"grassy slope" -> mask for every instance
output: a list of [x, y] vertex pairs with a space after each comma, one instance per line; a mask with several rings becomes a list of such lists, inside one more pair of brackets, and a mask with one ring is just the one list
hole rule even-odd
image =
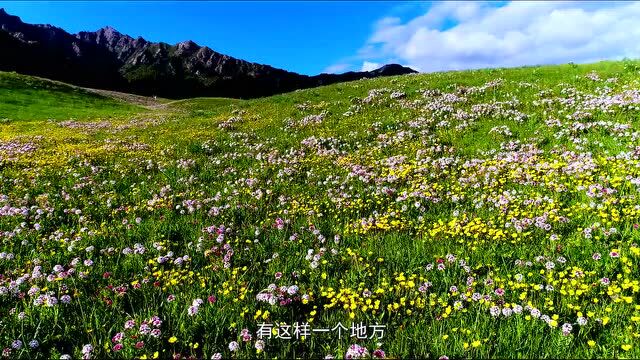
[[[242, 123], [240, 129], [252, 132], [262, 138], [273, 138], [284, 146], [290, 146], [307, 137], [321, 131], [322, 136], [329, 136], [346, 133], [350, 130], [360, 130], [366, 126], [380, 120], [387, 124], [413, 116], [415, 112], [399, 111], [378, 106], [348, 118], [340, 116], [352, 105], [350, 99], [366, 97], [368, 90], [380, 88], [401, 89], [415, 99], [416, 90], [428, 88], [450, 91], [456, 86], [478, 86], [497, 78], [505, 78], [510, 83], [500, 88], [500, 92], [486, 97], [487, 100], [497, 99], [504, 100], [514, 95], [523, 96], [521, 100], [533, 100], [534, 91], [518, 89], [516, 82], [525, 82], [534, 83], [542, 88], [547, 87], [555, 87], [562, 83], [573, 83], [577, 77], [582, 77], [593, 70], [597, 70], [603, 77], [624, 74], [633, 78], [637, 70], [634, 62], [610, 62], [606, 61], [595, 64], [585, 65], [568, 65], [478, 70], [427, 74], [423, 75], [382, 78], [338, 84], [259, 99], [242, 101], [214, 98], [210, 99], [204, 98], [181, 100], [172, 104], [173, 109], [181, 110], [190, 123], [188, 130], [196, 132], [200, 127], [206, 132], [216, 127], [218, 122], [225, 120], [232, 115], [232, 110], [245, 111], [250, 121]], [[484, 121], [478, 125], [450, 139], [459, 150], [472, 155], [479, 149], [483, 149], [496, 144], [487, 131], [493, 127], [495, 121]], [[299, 129], [294, 132], [282, 132], [281, 124], [282, 119], [304, 116], [305, 112], [296, 109], [295, 105], [309, 102], [317, 106], [317, 112], [328, 111], [328, 119], [322, 126], [304, 129]], [[542, 115], [535, 122], [518, 125], [519, 139], [525, 139], [532, 129], [540, 126]], [[177, 131], [188, 129], [178, 124]]]
[[[554, 177], [541, 179], [542, 185], [523, 185], [507, 170], [503, 175], [509, 181], [463, 191], [454, 185], [462, 175], [459, 169], [412, 172], [421, 166], [412, 160], [424, 148], [432, 158], [489, 159], [488, 167], [501, 164], [483, 151], [498, 150], [505, 141], [529, 142], [548, 152], [536, 160], [545, 166], [564, 159], [549, 151], [563, 149], [605, 156], [629, 149], [630, 141], [597, 129], [578, 135], [589, 142], [582, 147], [544, 123], [567, 114], [533, 105], [541, 89], [560, 97], [562, 87], [574, 87], [590, 94], [603, 84], [584, 77], [594, 69], [602, 79], [618, 77], [617, 92], [625, 85], [638, 89], [637, 63], [607, 62], [593, 64], [441, 73], [357, 81], [247, 101], [224, 99], [197, 99], [172, 102], [164, 109], [139, 113], [132, 107], [62, 88], [39, 90], [37, 100], [21, 84], [26, 78], [9, 75], [4, 93], [34, 105], [26, 107], [0, 99], [0, 115], [14, 120], [83, 117], [91, 124], [108, 117], [113, 127], [70, 129], [42, 120], [27, 129], [0, 123], [3, 139], [43, 135], [38, 151], [0, 169], [1, 191], [14, 201], [48, 192], [47, 182], [75, 195], [68, 203], [51, 199], [54, 208], [82, 208], [92, 219], [85, 225], [99, 234], [77, 245], [122, 249], [140, 241], [150, 250], [143, 258], [95, 255], [96, 266], [89, 280], [73, 286], [81, 294], [74, 309], [64, 310], [65, 324], [41, 346], [44, 354], [74, 353], [85, 343], [107, 344], [126, 319], [160, 315], [165, 322], [161, 342], [149, 341], [149, 352], [126, 350], [125, 356], [151, 355], [153, 350], [210, 356], [217, 351], [229, 356], [227, 345], [243, 326], [256, 331], [255, 311], [271, 311], [270, 321], [313, 321], [320, 328], [349, 322], [349, 311], [332, 304], [326, 289], [345, 289], [344, 300], [364, 301], [362, 291], [382, 289], [380, 312], [354, 310], [355, 321], [385, 323], [389, 329], [381, 347], [391, 356], [510, 357], [593, 357], [640, 356], [638, 345], [624, 353], [620, 346], [637, 342], [638, 327], [629, 319], [637, 313], [638, 291], [634, 290], [631, 304], [619, 303], [604, 292], [581, 297], [535, 291], [532, 284], [547, 283], [538, 263], [531, 270], [513, 266], [515, 260], [565, 256], [569, 265], [591, 273], [589, 279], [618, 274], [637, 283], [640, 273], [609, 258], [594, 264], [590, 257], [596, 251], [606, 256], [616, 246], [629, 255], [629, 245], [640, 237], [630, 227], [639, 220], [635, 212], [616, 222], [605, 217], [616, 204], [605, 203], [605, 215], [578, 207], [590, 201], [572, 180], [591, 185], [621, 175], [640, 176], [629, 169], [604, 162], [598, 173], [586, 178], [559, 177], [571, 190], [567, 196], [553, 190]], [[503, 190], [516, 191], [521, 199], [548, 197], [577, 220], [569, 225], [554, 224], [553, 231], [561, 236], [561, 243], [537, 230], [518, 235], [513, 241], [484, 239], [480, 224], [468, 234], [444, 236], [432, 227], [457, 217], [453, 212], [499, 224], [503, 219], [498, 211], [472, 203], [484, 194], [502, 194]], [[519, 99], [516, 109], [528, 115], [527, 121], [517, 122], [509, 117], [483, 117], [462, 130], [455, 130], [456, 121], [440, 127], [436, 125], [444, 116], [434, 116], [434, 123], [418, 130], [407, 125], [414, 119], [432, 116], [429, 112], [400, 105], [385, 93], [350, 116], [343, 116], [372, 89], [388, 88], [405, 92], [409, 101], [423, 100], [418, 89], [437, 89], [449, 93], [461, 86], [481, 86], [500, 77], [504, 82], [496, 89], [469, 97], [472, 104]], [[578, 312], [595, 311], [586, 327], [575, 326], [572, 336], [562, 336], [559, 329], [519, 316], [495, 319], [488, 315], [488, 305], [466, 305], [463, 311], [446, 312], [458, 298], [448, 291], [453, 284], [463, 289], [468, 275], [456, 267], [434, 274], [425, 271], [425, 265], [450, 253], [471, 265], [477, 291], [493, 290], [480, 284], [489, 277], [508, 290], [504, 300], [516, 304], [522, 291], [528, 291], [526, 300], [549, 315], [559, 314], [559, 324], [574, 323]], [[187, 275], [169, 266], [154, 265], [176, 275], [177, 283], [162, 289], [144, 288], [108, 307], [94, 294], [108, 285], [130, 284], [154, 273], [147, 262], [165, 253], [152, 250], [155, 241], [180, 255], [189, 254], [194, 260], [185, 267], [196, 275]], [[405, 210], [387, 197], [373, 194], [377, 187], [347, 176], [351, 164], [363, 165], [379, 179], [392, 174], [401, 180], [387, 185], [411, 193], [424, 185], [441, 184], [449, 192], [468, 196], [456, 205], [444, 191], [440, 203], [412, 199]], [[202, 236], [201, 228], [216, 224], [234, 228], [231, 244], [235, 250], [232, 268], [212, 271], [210, 262], [190, 245]], [[343, 355], [351, 340], [330, 337], [308, 341], [273, 340], [267, 345], [266, 357]], [[82, 251], [68, 251], [50, 242], [39, 244], [37, 234], [26, 232], [34, 245], [21, 246], [3, 239], [4, 249], [20, 255], [16, 263], [0, 264], [0, 272], [29, 267], [34, 251], [46, 255], [48, 265], [68, 263], [74, 256], [86, 257]], [[296, 284], [305, 293], [313, 292], [314, 301], [291, 310], [254, 301], [257, 293], [273, 282], [275, 272], [285, 273], [278, 285]], [[3, 313], [13, 305], [34, 315], [21, 331], [15, 319], [0, 325], [0, 346], [7, 346], [13, 338], [32, 336], [39, 321], [53, 321], [54, 315], [25, 304], [0, 303]], [[336, 139], [345, 156], [320, 156], [307, 149], [305, 155], [286, 155], [310, 137]], [[175, 209], [183, 200], [213, 198], [219, 192], [225, 195], [215, 206], [232, 205], [230, 210], [212, 218], [205, 213], [212, 205], [185, 216]], [[297, 230], [312, 223], [330, 240], [323, 246], [340, 250], [314, 271], [304, 258], [309, 248], [317, 252], [323, 245], [309, 232]], [[353, 233], [351, 224], [394, 210], [400, 214], [400, 229], [388, 223], [381, 228]], [[623, 236], [582, 238], [581, 229], [597, 222], [611, 222]], [[613, 114], [596, 113], [592, 119], [628, 123], [638, 131], [640, 111], [634, 109]], [[434, 304], [422, 309], [407, 303], [418, 299], [417, 285], [427, 280], [433, 283]], [[184, 313], [193, 299], [215, 294], [219, 301], [192, 319]], [[45, 235], [60, 228], [73, 235], [81, 225], [73, 219], [43, 221]], [[172, 188], [168, 206], [153, 209], [146, 204], [166, 184]], [[399, 155], [409, 158], [408, 174], [376, 161]], [[325, 112], [321, 124], [289, 127], [286, 122]], [[77, 182], [76, 171], [92, 179], [96, 191], [69, 190]], [[274, 192], [257, 199], [242, 179], [255, 178], [260, 189]], [[396, 140], [403, 132], [426, 133], [380, 147], [380, 134]], [[332, 200], [339, 192], [349, 195], [353, 206], [339, 209]], [[275, 231], [271, 225], [278, 216], [293, 222], [284, 232]], [[514, 206], [521, 216], [543, 216], [540, 209]], [[524, 273], [531, 288], [518, 289], [513, 280], [516, 273]], [[1, 230], [9, 231], [22, 220], [0, 219]], [[507, 125], [514, 135], [508, 136], [488, 132], [496, 126]], [[262, 160], [276, 151], [285, 159], [272, 165]], [[416, 200], [427, 204], [421, 214], [410, 208]], [[121, 220], [132, 221], [138, 215], [142, 224], [129, 229]], [[175, 164], [180, 160], [192, 159], [196, 164], [182, 169]], [[415, 275], [415, 289], [399, 277]], [[107, 198], [127, 211], [104, 207]], [[239, 355], [256, 356], [250, 343]], [[163, 302], [169, 292], [179, 296], [175, 303]], [[287, 167], [295, 170], [291, 177], [277, 175]], [[219, 126], [231, 118], [241, 119], [224, 129]], [[596, 318], [611, 317], [608, 326], [599, 325]], [[300, 242], [287, 240], [294, 231], [301, 234]], [[342, 235], [340, 245], [332, 245], [333, 235]], [[620, 186], [621, 196], [633, 193], [628, 187]], [[374, 340], [359, 342], [373, 351]], [[146, 150], [131, 150], [134, 144], [146, 144]], [[114, 274], [107, 280], [100, 276], [105, 270]], [[171, 335], [179, 340], [171, 346], [167, 342]], [[445, 146], [453, 149], [451, 153], [437, 152]], [[147, 159], [155, 165], [144, 171]], [[188, 346], [194, 342], [201, 344], [197, 350]]]
[[45, 120], [49, 119], [60, 120], [95, 118], [111, 118], [135, 113], [141, 111], [139, 107], [94, 94], [78, 88], [61, 83], [39, 78], [12, 73], [0, 72], [0, 119], [15, 121], [34, 120]]

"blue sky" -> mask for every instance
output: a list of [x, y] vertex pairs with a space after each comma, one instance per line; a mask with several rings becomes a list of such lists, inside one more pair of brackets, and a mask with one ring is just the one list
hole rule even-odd
[[74, 1], [68, 2], [52, 1], [48, 2], [0, 1], [0, 7], [4, 7], [8, 13], [19, 16], [27, 23], [48, 23], [62, 28], [72, 33], [84, 30], [93, 31], [107, 25], [134, 37], [141, 36], [152, 41], [163, 41], [171, 44], [186, 40], [192, 40], [201, 45], [206, 45], [219, 52], [250, 61], [266, 64], [305, 74], [317, 74], [356, 52], [366, 41], [378, 19], [391, 15], [407, 19], [422, 11], [428, 3], [409, 2], [405, 3], [378, 1], [368, 2], [326, 1], [284, 1], [278, 2], [256, 1], [212, 2], [202, 1], [186, 2], [161, 1], [153, 2], [134, 1], [93, 2]]
[[461, 69], [568, 63], [583, 63], [609, 59], [640, 58], [640, 2], [615, 1], [451, 1], [439, 2], [417, 1], [229, 1], [188, 1], [37, 2], [0, 0], [0, 7], [30, 23], [50, 23], [73, 33], [83, 30], [93, 31], [108, 25], [134, 37], [141, 36], [149, 40], [173, 43], [191, 40], [228, 55], [309, 75], [325, 72], [339, 73], [350, 70], [370, 70], [387, 63], [398, 63], [424, 72]]

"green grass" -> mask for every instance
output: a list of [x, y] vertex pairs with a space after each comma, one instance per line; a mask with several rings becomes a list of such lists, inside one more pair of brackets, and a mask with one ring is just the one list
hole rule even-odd
[[100, 96], [72, 86], [43, 79], [6, 72], [0, 72], [0, 119], [5, 122], [12, 121], [18, 121], [45, 120], [49, 119], [60, 120], [98, 118], [115, 118], [137, 113], [143, 111], [140, 107]]
[[[640, 358], [640, 248], [640, 203], [638, 199], [640, 116], [640, 62], [629, 61], [437, 73], [362, 80], [250, 100], [203, 98], [172, 101], [154, 110], [142, 109], [32, 77], [2, 74], [0, 114], [12, 120], [0, 123], [0, 252], [13, 254], [0, 260], [0, 287], [18, 287], [17, 295], [0, 295], [0, 348], [9, 348], [16, 339], [26, 346], [10, 351], [15, 358], [59, 358], [62, 353], [81, 358], [83, 345], [92, 344], [94, 358], [210, 358], [215, 354], [237, 358], [344, 357], [352, 344], [385, 352], [388, 357], [513, 358]], [[339, 323], [385, 324], [384, 339], [338, 338], [336, 333], [310, 335], [304, 339], [267, 339], [263, 350], [255, 349], [259, 323], [297, 324], [330, 329]], [[298, 287], [294, 295], [283, 295], [274, 305], [256, 298], [272, 284]], [[140, 325], [154, 315], [163, 320], [158, 338], [140, 332]], [[22, 274], [32, 274], [37, 263], [50, 281], [36, 277], [11, 286]], [[589, 103], [607, 104], [606, 100], [630, 102], [629, 106], [612, 105], [608, 111], [587, 108]], [[37, 297], [50, 291], [60, 302], [52, 306], [38, 304]], [[188, 312], [195, 299], [204, 300], [195, 315]], [[73, 274], [54, 272], [54, 265], [75, 269]], [[242, 341], [243, 328], [252, 333], [252, 340]], [[25, 345], [33, 339], [40, 341], [37, 350]], [[238, 352], [229, 351], [233, 340], [239, 343]], [[128, 319], [135, 321], [134, 329], [124, 329]], [[228, 229], [222, 238], [215, 230], [222, 226]], [[71, 296], [69, 305], [60, 301], [65, 294]], [[137, 244], [146, 250], [130, 254]], [[112, 337], [124, 331], [123, 340]]]
[[222, 109], [227, 110], [234, 105], [242, 102], [242, 100], [226, 98], [196, 98], [192, 99], [188, 99], [172, 101], [166, 104], [168, 108], [177, 111], [183, 111], [190, 117], [205, 117], [217, 114]]

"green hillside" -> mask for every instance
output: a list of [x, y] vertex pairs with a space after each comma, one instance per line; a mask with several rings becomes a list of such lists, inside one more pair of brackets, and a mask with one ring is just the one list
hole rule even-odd
[[41, 120], [56, 119], [108, 117], [124, 116], [141, 110], [136, 106], [100, 96], [77, 87], [30, 76], [21, 75], [14, 73], [0, 72], [0, 119], [9, 119], [7, 121]]
[[58, 358], [65, 353], [75, 358], [241, 358], [356, 357], [425, 358], [640, 358], [640, 130], [640, 61], [434, 73], [356, 81], [252, 100], [209, 98], [179, 100], [145, 108], [63, 85], [0, 72], [0, 119], [0, 151], [0, 346], [15, 358]]

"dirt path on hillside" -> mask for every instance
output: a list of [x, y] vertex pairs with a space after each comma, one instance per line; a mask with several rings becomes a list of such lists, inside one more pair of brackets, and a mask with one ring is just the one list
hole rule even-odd
[[151, 97], [127, 93], [115, 91], [99, 89], [84, 87], [62, 82], [57, 80], [53, 80], [36, 76], [32, 77], [45, 81], [82, 90], [102, 96], [141, 106], [153, 110], [162, 109], [166, 108], [167, 104], [174, 101], [168, 99]]
[[164, 109], [169, 101], [166, 99], [150, 97], [126, 93], [115, 91], [98, 89], [78, 87], [86, 91], [107, 97], [123, 101], [141, 106], [150, 109], [155, 110], [160, 109]]

